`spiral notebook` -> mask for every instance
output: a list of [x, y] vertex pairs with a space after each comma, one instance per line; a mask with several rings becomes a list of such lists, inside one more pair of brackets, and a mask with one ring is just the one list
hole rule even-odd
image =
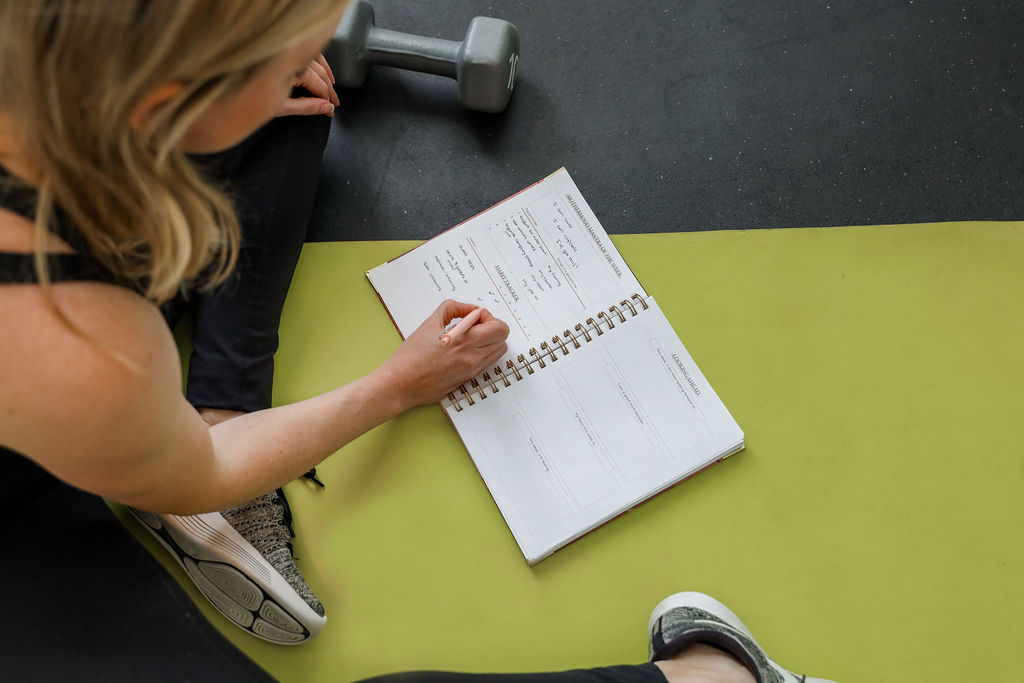
[[743, 448], [743, 433], [680, 341], [655, 300], [637, 281], [564, 168], [547, 178], [401, 256], [366, 273], [403, 337], [408, 336], [446, 297], [484, 306], [510, 326], [509, 351], [497, 364], [449, 394], [440, 404], [456, 429], [528, 563], [532, 565], [563, 546], [667, 488]]

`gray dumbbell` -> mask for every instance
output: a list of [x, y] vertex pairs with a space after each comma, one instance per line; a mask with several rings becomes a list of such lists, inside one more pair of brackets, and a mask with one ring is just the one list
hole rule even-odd
[[355, 0], [343, 17], [331, 45], [332, 66], [338, 86], [357, 87], [362, 84], [371, 65], [391, 66], [450, 77], [458, 81], [458, 100], [465, 108], [494, 113], [504, 110], [514, 89], [519, 49], [519, 32], [510, 22], [488, 17], [476, 17], [471, 21], [464, 41], [458, 42], [401, 33], [376, 27], [373, 7], [365, 0]]

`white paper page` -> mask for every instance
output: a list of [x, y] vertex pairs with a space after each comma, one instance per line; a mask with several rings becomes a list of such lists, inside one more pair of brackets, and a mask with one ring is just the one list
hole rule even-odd
[[449, 298], [483, 306], [510, 326], [509, 355], [500, 360], [500, 365], [537, 343], [593, 314], [605, 301], [619, 301], [644, 292], [564, 169], [402, 256], [367, 273], [404, 338], [411, 334], [443, 300]]
[[577, 349], [570, 348], [567, 356], [556, 350], [557, 361], [547, 360], [544, 369], [534, 362], [535, 372], [508, 386], [498, 383], [498, 394], [482, 399], [477, 396], [472, 407], [464, 399], [458, 412], [447, 400], [444, 405], [528, 561], [532, 563], [661, 490], [742, 447], [743, 434], [704, 377], [651, 297], [647, 299], [651, 309], [627, 316], [627, 320]]

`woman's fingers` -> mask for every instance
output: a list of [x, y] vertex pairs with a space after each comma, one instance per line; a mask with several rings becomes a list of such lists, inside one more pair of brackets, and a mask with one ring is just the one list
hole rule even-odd
[[276, 116], [303, 115], [321, 115], [333, 116], [335, 107], [340, 105], [340, 101], [333, 87], [335, 80], [332, 70], [324, 57], [321, 55], [309, 64], [301, 76], [295, 81], [294, 86], [306, 89], [313, 97], [294, 97], [286, 99]]
[[[453, 320], [457, 318], [464, 318], [480, 307], [454, 300], [449, 299], [442, 302], [435, 311], [433, 316], [439, 318], [441, 326], [446, 326]], [[482, 316], [486, 310], [480, 312]]]
[[480, 319], [469, 331], [473, 334], [473, 341], [479, 347], [484, 347], [499, 343], [503, 343], [509, 334], [509, 327], [505, 322], [488, 314], [485, 310]]
[[332, 118], [334, 114], [334, 105], [327, 101], [319, 98], [309, 97], [300, 97], [298, 98], [290, 98], [285, 101], [278, 112], [276, 116], [307, 115], [325, 115]]
[[330, 82], [320, 66], [315, 63], [311, 63], [306, 69], [302, 76], [297, 81], [296, 85], [304, 88], [309, 91], [312, 95], [334, 103], [337, 97]]
[[324, 55], [320, 54], [314, 61], [322, 67], [326, 72], [332, 85], [336, 83], [336, 80], [332, 70]]
[[307, 88], [310, 92], [331, 102], [337, 106], [340, 102], [333, 87], [333, 81], [331, 76], [322, 64], [314, 60], [307, 68], [306, 75], [302, 80], [302, 85]]

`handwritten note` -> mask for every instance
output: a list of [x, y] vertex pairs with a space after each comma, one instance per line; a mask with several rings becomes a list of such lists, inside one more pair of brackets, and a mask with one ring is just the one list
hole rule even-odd
[[389, 282], [403, 281], [402, 292], [388, 293], [390, 312], [405, 336], [419, 325], [422, 311], [436, 307], [443, 299], [450, 298], [484, 306], [511, 326], [509, 346], [543, 339], [578, 321], [579, 316], [597, 303], [620, 294], [623, 299], [642, 289], [615, 251], [608, 251], [608, 238], [566, 175], [564, 182], [554, 176], [547, 188], [539, 185], [446, 232], [411, 253], [379, 268], [404, 273], [400, 278], [388, 277]]

